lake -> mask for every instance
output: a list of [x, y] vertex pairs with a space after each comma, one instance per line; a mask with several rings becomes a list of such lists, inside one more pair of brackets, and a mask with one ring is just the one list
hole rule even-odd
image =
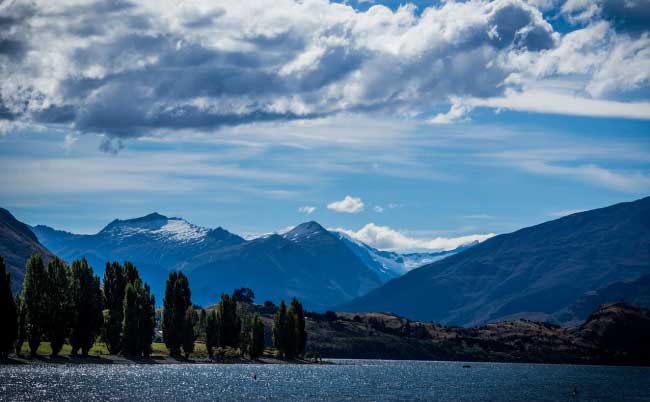
[[[471, 363], [471, 368], [463, 368], [464, 363], [454, 362], [378, 361], [374, 360], [336, 360], [336, 365], [87, 365], [32, 365], [0, 366], [0, 401], [189, 401], [193, 402], [210, 401], [436, 401], [444, 402], [479, 401], [509, 402], [560, 401], [650, 401], [650, 372], [649, 368], [485, 363]], [[575, 386], [579, 394], [572, 394]], [[252, 378], [254, 372], [258, 380]]]

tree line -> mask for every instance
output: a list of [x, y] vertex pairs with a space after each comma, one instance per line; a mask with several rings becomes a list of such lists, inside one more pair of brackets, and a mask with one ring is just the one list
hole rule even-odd
[[[172, 357], [188, 357], [193, 353], [195, 340], [204, 340], [211, 359], [215, 350], [230, 348], [254, 358], [261, 356], [265, 348], [265, 327], [261, 315], [253, 312], [254, 292], [247, 288], [236, 289], [231, 296], [224, 293], [216, 306], [208, 311], [192, 304], [189, 281], [183, 273], [172, 272], [167, 279], [162, 312], [156, 312], [155, 299], [148, 284], [143, 282], [136, 267], [128, 261], [122, 264], [113, 261], [106, 264], [102, 287], [98, 277], [84, 259], [74, 261], [69, 265], [55, 257], [46, 265], [40, 255], [34, 254], [27, 262], [22, 290], [14, 299], [10, 286], [10, 274], [6, 272], [5, 262], [0, 255], [0, 320], [4, 327], [0, 334], [0, 358], [7, 358], [13, 348], [19, 356], [23, 343], [27, 341], [31, 355], [35, 356], [42, 340], [49, 340], [53, 357], [58, 355], [66, 341], [71, 345], [72, 354], [86, 356], [98, 337], [104, 341], [109, 353], [137, 357], [149, 357], [159, 316], [164, 342]], [[294, 358], [304, 354], [307, 336], [305, 328], [305, 315], [301, 303], [294, 297], [289, 307], [282, 300], [278, 309], [272, 302], [266, 302], [261, 309], [266, 313], [275, 311], [272, 329], [272, 342], [280, 357]]]

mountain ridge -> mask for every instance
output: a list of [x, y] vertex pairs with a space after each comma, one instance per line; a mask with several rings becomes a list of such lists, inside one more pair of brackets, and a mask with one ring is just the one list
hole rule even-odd
[[[59, 255], [68, 260], [85, 257], [92, 266], [101, 267], [109, 260], [130, 260], [138, 266], [144, 278], [149, 280], [155, 293], [160, 297], [164, 281], [159, 277], [172, 270], [183, 270], [193, 281], [193, 294], [200, 302], [214, 302], [222, 291], [232, 291], [230, 287], [252, 287], [258, 295], [273, 300], [301, 295], [309, 308], [324, 309], [358, 296], [384, 283], [388, 279], [380, 273], [377, 265], [370, 266], [360, 260], [353, 246], [342, 241], [338, 235], [314, 221], [303, 222], [285, 233], [268, 235], [247, 240], [220, 227], [213, 229], [197, 226], [181, 218], [164, 216], [156, 211], [146, 215], [130, 219], [115, 219], [95, 234], [79, 235], [39, 225], [32, 228], [38, 237]], [[320, 283], [323, 295], [318, 295], [319, 290], [312, 283]], [[248, 278], [254, 274], [267, 279]], [[291, 271], [301, 278], [291, 277]], [[267, 271], [262, 272], [253, 262]], [[280, 290], [270, 289], [272, 284]], [[357, 277], [350, 281], [348, 275]]]
[[418, 268], [351, 302], [340, 306], [343, 311], [388, 311], [411, 318], [457, 325], [474, 326], [514, 315], [563, 323], [560, 311], [576, 301], [586, 293], [615, 282], [637, 278], [650, 273], [650, 196], [639, 200], [574, 214], [509, 233], [496, 236], [464, 251], [434, 263]]
[[5, 260], [7, 270], [11, 275], [11, 288], [14, 293], [18, 291], [22, 285], [25, 271], [25, 265], [28, 259], [32, 254], [37, 253], [41, 254], [46, 262], [55, 257], [54, 254], [39, 242], [36, 235], [32, 231], [29, 226], [19, 221], [6, 209], [0, 207], [0, 254]]

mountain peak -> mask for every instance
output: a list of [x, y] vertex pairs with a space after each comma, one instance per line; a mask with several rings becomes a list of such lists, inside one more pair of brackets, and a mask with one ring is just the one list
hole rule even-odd
[[283, 237], [289, 240], [294, 241], [311, 237], [330, 233], [316, 221], [309, 221], [298, 225], [288, 232], [283, 235]]
[[148, 222], [162, 220], [166, 220], [171, 219], [166, 216], [160, 214], [156, 212], [153, 212], [149, 214], [142, 217], [136, 218], [131, 219], [123, 221], [124, 222], [134, 223], [139, 222]]

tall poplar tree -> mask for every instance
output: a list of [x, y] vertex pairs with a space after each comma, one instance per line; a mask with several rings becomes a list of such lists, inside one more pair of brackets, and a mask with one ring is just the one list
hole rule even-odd
[[4, 260], [0, 255], [0, 321], [3, 327], [0, 333], [0, 358], [8, 358], [9, 353], [13, 350], [17, 334], [17, 314], [15, 301], [11, 289], [11, 281], [10, 274], [6, 272], [6, 268]]
[[90, 349], [93, 345], [103, 323], [103, 317], [102, 313], [103, 303], [103, 297], [98, 276], [94, 275], [92, 268], [88, 265], [86, 259], [72, 261], [72, 293], [73, 299], [72, 332], [70, 337], [70, 341], [72, 348], [72, 354], [76, 355], [80, 348], [83, 356], [87, 356]]
[[178, 272], [172, 272], [168, 275], [163, 302], [163, 318], [162, 322], [163, 340], [172, 357], [175, 350], [177, 350], [177, 346], [180, 342], [177, 332], [173, 326], [174, 294], [176, 282], [178, 278]]
[[146, 357], [150, 356], [151, 352], [151, 345], [153, 341], [155, 333], [155, 298], [151, 291], [150, 287], [146, 282], [139, 292], [140, 311], [139, 324], [139, 342], [142, 354]]
[[104, 332], [104, 339], [110, 353], [115, 354], [119, 353], [121, 345], [121, 333], [123, 321], [124, 307], [124, 295], [126, 283], [127, 283], [122, 266], [116, 262], [110, 263], [106, 264], [104, 276], [104, 286], [105, 308], [107, 308]]
[[[139, 356], [140, 349], [139, 328], [139, 311], [137, 290], [135, 286], [129, 282], [128, 282], [125, 289], [125, 295], [123, 303], [123, 307], [124, 311], [123, 315], [124, 319], [122, 327], [122, 345], [121, 349], [123, 353], [129, 356]], [[139, 283], [136, 280], [136, 286]]]
[[241, 323], [237, 313], [237, 304], [228, 294], [224, 293], [222, 296], [217, 308], [217, 313], [218, 329], [219, 333], [218, 338], [218, 343], [220, 347], [231, 347], [235, 348], [239, 346], [239, 337], [241, 329]]
[[46, 303], [47, 299], [46, 286], [47, 283], [46, 272], [43, 260], [40, 254], [33, 254], [26, 263], [26, 271], [23, 286], [23, 308], [25, 308], [25, 319], [26, 335], [30, 350], [30, 355], [35, 356], [44, 332], [44, 325], [47, 321], [47, 316]]
[[22, 347], [27, 335], [26, 330], [26, 309], [23, 301], [22, 292], [16, 296], [15, 301], [17, 312], [17, 339], [15, 343], [15, 353], [18, 357], [22, 352]]
[[218, 321], [216, 311], [212, 310], [207, 316], [206, 323], [206, 332], [205, 336], [206, 342], [206, 347], [209, 357], [212, 358], [213, 354], [213, 348], [218, 345]]
[[194, 351], [194, 344], [195, 338], [194, 327], [193, 323], [195, 314], [193, 307], [190, 305], [186, 310], [185, 316], [185, 320], [183, 329], [182, 334], [182, 347], [186, 358], [189, 358], [190, 354]]
[[255, 315], [251, 320], [249, 327], [249, 331], [247, 335], [249, 338], [249, 345], [247, 351], [250, 357], [254, 359], [262, 355], [264, 350], [265, 342], [264, 329], [264, 325], [259, 315], [255, 313]]
[[50, 343], [52, 352], [52, 356], [57, 356], [69, 334], [72, 312], [72, 297], [71, 274], [69, 268], [62, 259], [54, 258], [48, 264], [47, 269], [46, 302], [46, 318], [45, 333]]
[[286, 303], [282, 300], [277, 311], [275, 315], [274, 320], [272, 331], [273, 331], [273, 342], [274, 346], [278, 351], [281, 357], [288, 357], [286, 347], [287, 343], [288, 321], [288, 316]]
[[303, 307], [301, 303], [295, 298], [293, 298], [289, 311], [289, 315], [293, 315], [294, 331], [295, 353], [296, 356], [303, 355], [306, 347], [307, 335], [305, 327], [305, 319]]
[[192, 306], [189, 282], [183, 273], [172, 272], [169, 276], [166, 285], [165, 297], [163, 303], [164, 307], [163, 318], [163, 335], [165, 343], [171, 355], [175, 357], [180, 356], [182, 344], [184, 339], [183, 335], [187, 332], [186, 325], [193, 326], [193, 320], [187, 322], [186, 315], [188, 308]]

